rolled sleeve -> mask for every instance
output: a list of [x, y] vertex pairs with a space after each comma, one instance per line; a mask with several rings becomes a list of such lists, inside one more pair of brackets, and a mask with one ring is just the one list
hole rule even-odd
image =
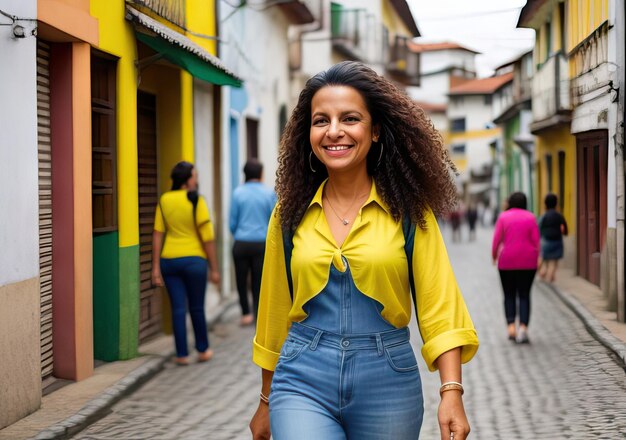
[[478, 348], [478, 339], [475, 329], [471, 328], [459, 329], [451, 330], [436, 336], [423, 345], [421, 352], [430, 372], [437, 370], [435, 362], [439, 356], [448, 351], [462, 346], [461, 358], [461, 362], [465, 363], [472, 359]]
[[280, 351], [288, 333], [291, 322], [289, 316], [292, 305], [287, 279], [281, 226], [276, 207], [270, 218], [267, 237], [258, 308], [256, 333], [253, 344], [253, 362], [264, 369], [273, 371], [278, 361]]
[[272, 351], [266, 348], [256, 341], [256, 336], [253, 342], [253, 362], [260, 367], [267, 370], [273, 371], [277, 365], [279, 356], [280, 353]]
[[436, 371], [435, 361], [441, 354], [458, 347], [462, 347], [462, 363], [468, 362], [478, 350], [478, 340], [476, 332], [453, 272], [442, 237], [433, 213], [429, 211], [426, 215], [426, 229], [416, 228], [415, 240], [413, 252], [413, 268], [415, 287], [418, 324], [424, 344], [422, 354], [430, 371]]
[[162, 213], [160, 203], [158, 203], [156, 208], [154, 224], [154, 230], [160, 232], [165, 232], [165, 227]]

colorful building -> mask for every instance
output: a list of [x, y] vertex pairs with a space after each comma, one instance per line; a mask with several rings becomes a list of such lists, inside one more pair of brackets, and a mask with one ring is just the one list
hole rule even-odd
[[[20, 179], [25, 189], [25, 210], [19, 216], [23, 233], [14, 236], [35, 238], [12, 257], [21, 268], [10, 278], [0, 275], [0, 295], [7, 294], [4, 311], [10, 309], [24, 331], [3, 331], [0, 346], [2, 359], [16, 359], [19, 363], [2, 363], [1, 383], [0, 426], [4, 426], [37, 409], [42, 391], [57, 378], [79, 381], [93, 374], [94, 358], [108, 361], [136, 357], [139, 344], [164, 330], [163, 292], [150, 286], [152, 221], [159, 194], [168, 189], [169, 171], [178, 160], [196, 161], [200, 176], [204, 178], [214, 216], [220, 217], [220, 160], [220, 86], [239, 86], [242, 82], [215, 58], [216, 3], [197, 0], [124, 1], [94, 0], [40, 0], [36, 2], [10, 2], [12, 9], [3, 16], [14, 23], [4, 28], [1, 44], [16, 52], [24, 67], [14, 73], [33, 81], [13, 80], [5, 84], [23, 84], [24, 105], [18, 113], [2, 100], [2, 111], [11, 111], [24, 149], [15, 162], [28, 158], [31, 163], [15, 170], [32, 170]], [[40, 211], [29, 212], [31, 198]], [[8, 75], [11, 69], [2, 69], [2, 75]], [[23, 293], [15, 298], [16, 288]]]
[[432, 43], [420, 43], [410, 42], [409, 50], [418, 54], [420, 58], [420, 86], [407, 86], [407, 92], [411, 97], [430, 117], [435, 127], [442, 135], [447, 144], [449, 140], [449, 123], [446, 113], [449, 100], [449, 93], [450, 89], [476, 77], [475, 58], [477, 52], [455, 43], [450, 42]]
[[513, 77], [512, 72], [503, 75], [487, 78], [470, 80], [451, 88], [449, 92], [450, 99], [447, 110], [447, 116], [449, 120], [449, 135], [447, 139], [447, 144], [452, 158], [460, 174], [457, 182], [462, 199], [467, 203], [480, 203], [492, 211], [498, 208], [493, 205], [493, 187], [492, 182], [493, 176], [494, 152], [499, 149], [498, 144], [501, 138], [501, 129], [492, 122], [494, 118], [492, 104], [493, 95], [502, 87], [511, 81]]
[[578, 252], [577, 265], [579, 275], [593, 283], [599, 285], [609, 298], [610, 308], [615, 309], [617, 301], [617, 280], [615, 268], [617, 263], [616, 228], [617, 215], [616, 208], [616, 153], [615, 142], [617, 126], [617, 89], [613, 86], [617, 79], [617, 63], [609, 58], [609, 38], [615, 31], [609, 20], [609, 0], [568, 0], [566, 10], [566, 31], [565, 49], [568, 54], [568, 68], [571, 80], [571, 92], [573, 108], [571, 130], [576, 139], [577, 159], [577, 242]]
[[37, 2], [33, 0], [14, 2], [0, 0], [0, 121], [0, 247], [0, 360], [0, 429], [38, 409], [41, 402], [41, 371], [49, 369], [49, 361], [42, 362], [40, 355], [41, 349], [42, 325], [40, 315], [41, 302], [39, 268], [38, 168], [37, 127], [37, 91], [34, 86], [37, 81], [37, 67], [34, 61], [37, 54], [37, 42], [32, 32], [37, 28]]
[[410, 40], [420, 35], [417, 25], [406, 0], [382, 0], [376, 1], [354, 0], [342, 0], [334, 1], [322, 0], [321, 19], [307, 27], [299, 29], [294, 35], [294, 41], [290, 49], [290, 63], [292, 79], [292, 106], [297, 101], [297, 97], [308, 78], [336, 63], [346, 60], [353, 60], [362, 62], [393, 81], [402, 88], [419, 84], [419, 55], [410, 51], [408, 47]]
[[500, 207], [510, 193], [520, 191], [527, 195], [530, 210], [535, 210], [534, 195], [534, 139], [530, 132], [530, 124], [532, 120], [531, 103], [531, 84], [533, 67], [532, 62], [532, 52], [527, 52], [510, 62], [496, 68], [496, 76], [511, 72], [513, 76], [511, 80], [494, 93], [492, 103], [493, 107], [494, 123], [502, 129], [502, 141], [499, 145], [503, 150], [497, 152], [497, 157], [501, 159], [494, 164], [494, 178], [498, 192], [497, 199]]
[[570, 131], [572, 104], [570, 97], [570, 78], [565, 41], [566, 31], [565, 22], [565, 2], [557, 0], [531, 0], [522, 8], [517, 27], [533, 28], [536, 32], [536, 40], [533, 55], [534, 70], [532, 84], [532, 122], [530, 128], [535, 137], [535, 154], [536, 186], [535, 211], [540, 214], [544, 212], [543, 201], [548, 192], [556, 194], [559, 199], [559, 207], [569, 226], [569, 236], [564, 238], [565, 246], [564, 267], [576, 268], [576, 233], [577, 229], [576, 196], [576, 165], [577, 161], [576, 140]]

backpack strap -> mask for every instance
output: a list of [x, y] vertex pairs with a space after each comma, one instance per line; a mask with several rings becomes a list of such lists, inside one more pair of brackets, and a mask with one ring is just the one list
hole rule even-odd
[[287, 278], [289, 290], [290, 297], [293, 304], [293, 282], [291, 270], [291, 260], [293, 248], [293, 231], [292, 231], [283, 227], [282, 231], [283, 245]]
[[191, 202], [193, 207], [192, 212], [194, 227], [197, 237], [202, 248], [204, 244], [197, 222], [196, 214], [199, 199], [199, 195], [197, 190], [192, 190], [187, 192], [187, 199]]
[[[407, 259], [411, 294], [416, 312], [417, 314], [417, 306], [414, 280], [412, 263], [412, 259], [416, 227], [414, 223], [412, 223], [409, 216], [405, 216], [403, 219], [403, 232], [405, 240], [405, 244], [404, 248]], [[283, 246], [285, 261], [286, 271], [290, 297], [293, 303], [293, 280], [291, 270], [291, 259], [294, 245], [293, 242], [293, 231], [283, 228], [282, 230]]]
[[409, 281], [410, 285], [411, 295], [416, 313], [416, 317], [418, 312], [417, 307], [416, 293], [412, 262], [416, 225], [411, 220], [409, 216], [405, 215], [403, 219], [403, 232], [405, 240], [405, 245], [404, 247], [408, 265]]

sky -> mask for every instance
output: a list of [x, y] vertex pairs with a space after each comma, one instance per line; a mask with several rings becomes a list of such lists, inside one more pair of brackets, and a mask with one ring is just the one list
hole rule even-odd
[[533, 47], [535, 31], [531, 29], [520, 29], [516, 27], [520, 11], [527, 1], [525, 0], [407, 0], [415, 18], [421, 35], [416, 42], [455, 42], [482, 53], [475, 58], [478, 77], [486, 77], [493, 74], [493, 69], [515, 58]]

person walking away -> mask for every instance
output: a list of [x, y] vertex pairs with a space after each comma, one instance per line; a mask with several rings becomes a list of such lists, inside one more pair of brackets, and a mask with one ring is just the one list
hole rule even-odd
[[558, 199], [555, 194], [547, 194], [544, 201], [546, 211], [539, 221], [539, 227], [541, 239], [541, 262], [539, 272], [540, 278], [551, 283], [555, 281], [555, 277], [559, 259], [563, 258], [564, 247], [563, 244], [563, 236], [568, 234], [568, 227], [565, 219], [556, 209]]
[[205, 362], [211, 359], [213, 352], [210, 348], [204, 307], [207, 279], [218, 286], [220, 278], [217, 262], [214, 238], [214, 231], [206, 202], [197, 192], [198, 187], [196, 170], [190, 162], [178, 162], [171, 171], [172, 189], [161, 196], [156, 210], [153, 235], [152, 266], [152, 282], [156, 287], [165, 285], [170, 300], [172, 311], [172, 321], [176, 351], [175, 362], [179, 365], [189, 365], [189, 356], [187, 342], [186, 317], [188, 305], [195, 337], [195, 347], [198, 353], [197, 361]]
[[461, 208], [457, 206], [449, 215], [449, 220], [451, 225], [452, 231], [452, 242], [461, 242], [461, 227], [462, 215]]
[[443, 439], [465, 440], [470, 429], [463, 406], [461, 364], [470, 360], [478, 348], [478, 338], [454, 276], [435, 217], [450, 210], [456, 201], [456, 186], [451, 178], [453, 165], [442, 142], [427, 116], [404, 92], [362, 63], [347, 61], [335, 65], [309, 79], [286, 126], [281, 143], [277, 176], [278, 205], [270, 219], [255, 339], [253, 343], [253, 361], [263, 370], [259, 406], [249, 426], [255, 439], [299, 440], [417, 440], [425, 408], [417, 362], [411, 346], [408, 327], [414, 302], [424, 346], [422, 353], [431, 372], [438, 369], [442, 380], [438, 418]]
[[[530, 292], [536, 272], [539, 252], [539, 232], [534, 215], [526, 210], [527, 202], [525, 194], [517, 192], [510, 195], [507, 205], [508, 209], [500, 214], [496, 222], [492, 245], [492, 257], [499, 270], [504, 296], [505, 315], [508, 327], [508, 335], [510, 339], [519, 343], [529, 343], [528, 329], [531, 307]], [[519, 329], [516, 328], [516, 321], [519, 317]], [[517, 305], [519, 301], [519, 311]]]
[[[258, 302], [264, 256], [268, 222], [276, 200], [274, 192], [262, 184], [263, 165], [257, 160], [251, 159], [244, 166], [245, 183], [234, 190], [231, 204], [229, 226], [235, 240], [232, 251], [234, 261], [237, 287], [242, 315], [240, 323], [244, 325], [252, 324], [257, 314]], [[248, 296], [248, 278], [250, 274], [253, 305], [253, 309], [250, 308]]]
[[466, 217], [469, 229], [469, 241], [474, 241], [476, 238], [476, 225], [478, 218], [478, 212], [475, 205], [471, 204], [466, 212]]

